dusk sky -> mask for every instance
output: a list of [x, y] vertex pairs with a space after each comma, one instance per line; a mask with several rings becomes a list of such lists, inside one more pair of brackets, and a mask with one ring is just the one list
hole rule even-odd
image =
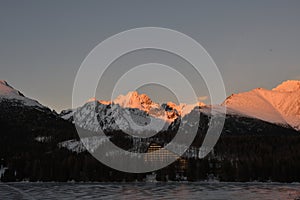
[[[259, 87], [270, 89], [287, 79], [300, 79], [300, 1], [296, 0], [268, 1], [162, 1], [68, 1], [26, 1], [0, 0], [0, 77], [27, 96], [37, 100], [53, 109], [58, 111], [71, 107], [72, 101], [72, 88], [77, 71], [87, 54], [100, 42], [113, 35], [129, 29], [141, 27], [161, 27], [173, 29], [186, 34], [198, 41], [209, 53], [219, 68], [224, 80], [227, 94], [242, 92]], [[164, 97], [152, 97], [160, 102], [166, 100], [170, 94], [166, 92]], [[199, 96], [207, 96], [205, 86], [201, 85]]]

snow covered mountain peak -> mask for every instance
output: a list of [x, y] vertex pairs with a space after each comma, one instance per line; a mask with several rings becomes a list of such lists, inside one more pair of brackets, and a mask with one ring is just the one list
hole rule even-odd
[[284, 92], [295, 92], [300, 91], [300, 81], [298, 80], [289, 80], [287, 81], [286, 81], [282, 83], [275, 88], [274, 87], [273, 91]]
[[36, 101], [32, 99], [30, 99], [26, 97], [19, 91], [15, 89], [7, 83], [8, 82], [4, 80], [0, 80], [0, 101], [7, 100], [7, 99], [11, 101], [19, 102], [27, 106], [32, 106], [36, 107], [45, 108], [45, 107]]
[[125, 95], [119, 95], [113, 102], [116, 104], [118, 104], [123, 107], [137, 108], [141, 109], [145, 109], [150, 106], [151, 106], [153, 102], [152, 101], [146, 94], [140, 94], [136, 91], [132, 91], [134, 92], [129, 92]]
[[0, 80], [0, 96], [7, 97], [7, 98], [11, 97], [20, 96], [24, 97], [24, 95], [17, 90], [16, 90], [11, 86], [4, 80]]
[[281, 84], [272, 90], [270, 90], [259, 88], [246, 92], [232, 95], [226, 99], [222, 105], [224, 105], [239, 114], [256, 118], [273, 123], [281, 124], [290, 126], [297, 130], [300, 130], [300, 88], [299, 81], [286, 81]]
[[3, 85], [8, 85], [8, 83], [4, 80], [0, 80], [0, 84]]
[[8, 85], [6, 81], [4, 80], [0, 80], [0, 84], [7, 85]]
[[131, 91], [133, 92], [130, 92], [125, 95], [120, 95], [114, 100], [112, 101], [116, 104], [118, 104], [122, 107], [126, 108], [135, 108], [148, 112], [153, 108], [158, 108], [160, 107], [159, 104], [153, 102], [150, 98], [150, 97], [145, 94], [140, 94], [136, 91]]

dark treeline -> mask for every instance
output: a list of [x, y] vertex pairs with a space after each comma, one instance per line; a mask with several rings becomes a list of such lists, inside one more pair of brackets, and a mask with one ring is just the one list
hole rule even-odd
[[[190, 181], [206, 180], [213, 177], [221, 181], [268, 181], [291, 182], [300, 182], [300, 136], [280, 136], [276, 137], [270, 136], [261, 136], [245, 135], [243, 136], [222, 136], [215, 147], [213, 152], [203, 159], [191, 158], [187, 158], [187, 167], [184, 172], [180, 172], [180, 176], [186, 177]], [[37, 145], [28, 145], [28, 149], [35, 149], [34, 153], [31, 151], [23, 151], [6, 160], [5, 164], [8, 168], [0, 181], [20, 181], [24, 180], [35, 181], [69, 181], [73, 180], [78, 181], [143, 181], [147, 174], [134, 174], [119, 172], [108, 167], [102, 164], [86, 152], [78, 153], [73, 153], [66, 149], [57, 149], [46, 152], [44, 148]], [[156, 172], [156, 179], [161, 181], [168, 180], [178, 180], [177, 165], [178, 161], [169, 166]]]

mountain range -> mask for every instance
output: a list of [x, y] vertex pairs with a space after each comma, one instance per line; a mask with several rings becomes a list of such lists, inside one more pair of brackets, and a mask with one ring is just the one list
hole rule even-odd
[[[299, 99], [300, 89], [300, 81], [286, 81], [271, 90], [259, 88], [247, 92], [231, 95], [220, 105], [209, 105], [199, 102], [195, 104], [177, 104], [170, 102], [160, 104], [154, 102], [145, 94], [139, 94], [135, 91], [118, 97], [114, 101], [97, 100], [93, 98], [84, 103], [81, 107], [65, 110], [59, 114], [36, 101], [27, 97], [4, 81], [0, 81], [0, 126], [1, 130], [0, 151], [0, 179], [6, 181], [27, 180], [64, 181], [76, 178], [76, 180], [115, 180], [115, 172], [111, 173], [110, 169], [104, 167], [96, 168], [99, 164], [88, 155], [86, 150], [95, 151], [98, 146], [106, 142], [108, 138], [119, 146], [133, 152], [145, 152], [150, 144], [154, 142], [163, 146], [174, 137], [181, 121], [187, 133], [196, 124], [189, 120], [195, 116], [200, 116], [197, 135], [192, 145], [184, 156], [192, 164], [198, 162], [199, 150], [203, 138], [210, 124], [209, 119], [221, 113], [226, 109], [226, 117], [221, 136], [216, 146], [215, 151], [205, 162], [209, 163], [205, 173], [213, 172], [222, 176], [224, 180], [231, 181], [240, 180], [241, 175], [237, 174], [242, 169], [252, 173], [254, 169], [247, 168], [248, 164], [254, 167], [258, 174], [243, 174], [244, 179], [248, 181], [252, 178], [259, 178], [261, 169], [265, 169], [263, 181], [271, 177], [280, 181], [284, 180], [295, 181], [300, 180], [300, 174], [291, 178], [285, 174], [292, 171], [286, 163], [287, 155], [292, 162], [297, 162], [298, 156], [298, 138], [300, 127], [300, 103]], [[142, 140], [126, 136], [128, 132], [135, 132], [139, 134], [143, 132], [159, 132], [155, 136]], [[83, 130], [93, 133], [96, 137], [80, 139], [74, 125]], [[229, 173], [228, 168], [236, 172], [236, 176], [220, 174], [220, 169], [208, 167], [215, 165], [212, 160], [222, 167], [221, 173]], [[93, 166], [95, 170], [100, 170], [98, 179], [93, 179], [96, 175], [90, 173], [87, 166]], [[96, 133], [101, 130], [110, 136], [107, 138], [99, 138]], [[191, 171], [191, 178], [200, 176]], [[280, 172], [275, 171], [279, 166], [284, 167]], [[204, 167], [201, 163], [194, 166]], [[200, 178], [207, 177], [203, 173]], [[298, 169], [296, 164], [294, 169]]]
[[[129, 124], [133, 124], [128, 119], [135, 119], [135, 123], [143, 125], [156, 120], [156, 124], [166, 123], [165, 129], [179, 117], [184, 117], [190, 113], [195, 107], [201, 107], [201, 112], [206, 112], [213, 107], [216, 109], [223, 107], [227, 109], [218, 109], [221, 110], [227, 110], [227, 114], [237, 116], [253, 118], [279, 125], [287, 127], [291, 127], [298, 131], [300, 130], [300, 81], [290, 80], [283, 83], [271, 90], [261, 88], [257, 88], [248, 92], [233, 94], [226, 99], [221, 105], [206, 105], [201, 102], [194, 104], [181, 104], [177, 105], [171, 102], [160, 104], [154, 102], [145, 94], [139, 94], [135, 91], [125, 95], [121, 95], [112, 101], [97, 100], [94, 98], [91, 99], [81, 107], [62, 111], [60, 115], [63, 118], [72, 121], [81, 127], [94, 131], [101, 129], [105, 130], [110, 128], [117, 129], [124, 129], [129, 128]], [[73, 114], [78, 121], [74, 122]], [[150, 126], [154, 129], [160, 126]], [[145, 130], [141, 128], [139, 131]]]
[[[58, 116], [65, 120], [73, 122], [81, 128], [96, 132], [100, 130], [106, 131], [119, 130], [124, 130], [140, 132], [145, 131], [158, 131], [168, 129], [170, 125], [174, 124], [175, 120], [188, 116], [194, 108], [198, 108], [199, 112], [207, 114], [213, 108], [220, 110], [226, 110], [228, 115], [232, 116], [256, 119], [286, 127], [290, 127], [298, 131], [300, 130], [300, 81], [292, 80], [284, 82], [271, 90], [261, 88], [257, 88], [250, 91], [231, 95], [220, 105], [206, 105], [201, 102], [194, 104], [177, 104], [170, 102], [159, 104], [154, 102], [145, 94], [139, 94], [135, 91], [119, 96], [114, 101], [97, 100], [93, 97], [80, 107], [73, 109], [63, 110]], [[37, 101], [24, 96], [21, 92], [9, 85], [6, 81], [2, 80], [0, 83], [0, 102], [6, 102], [25, 107], [30, 107], [38, 110], [47, 112], [57, 116], [56, 112], [51, 110]], [[152, 126], [147, 126], [150, 122]]]
[[[194, 104], [177, 104], [170, 102], [160, 104], [154, 102], [145, 94], [139, 94], [135, 91], [122, 95], [111, 101], [99, 100], [95, 98], [90, 99], [80, 107], [73, 109], [64, 110], [59, 114], [51, 110], [37, 101], [24, 96], [21, 92], [15, 89], [5, 81], [0, 81], [0, 104], [2, 108], [1, 114], [3, 118], [10, 119], [23, 117], [17, 121], [8, 122], [20, 127], [26, 122], [26, 126], [35, 130], [43, 129], [42, 126], [48, 127], [47, 123], [57, 123], [63, 122], [68, 127], [75, 125], [81, 129], [93, 132], [103, 131], [106, 133], [111, 133], [118, 131], [135, 135], [140, 136], [144, 133], [154, 135], [159, 132], [175, 132], [179, 127], [181, 121], [183, 121], [183, 128], [187, 130], [195, 126], [195, 116], [201, 123], [196, 128], [204, 135], [209, 126], [211, 116], [226, 112], [225, 124], [221, 134], [259, 134], [266, 135], [274, 133], [294, 133], [299, 131], [300, 125], [300, 102], [299, 98], [300, 90], [300, 81], [287, 81], [283, 83], [271, 90], [259, 88], [247, 92], [231, 95], [220, 105], [207, 105], [201, 102]], [[84, 145], [75, 141], [73, 142], [60, 143], [68, 140], [62, 140], [62, 138], [68, 138], [72, 140], [78, 137], [75, 133], [69, 133], [72, 137], [59, 136], [57, 140], [57, 145], [67, 147], [71, 150], [74, 150], [73, 146], [77, 142], [77, 149], [85, 150]], [[56, 137], [34, 132], [29, 135], [34, 135], [36, 141], [45, 141], [50, 138], [54, 139]], [[31, 118], [38, 118], [29, 123], [27, 115], [21, 115], [25, 110]], [[37, 127], [36, 123], [37, 119], [41, 120]], [[62, 131], [56, 129], [56, 133]], [[44, 114], [47, 118], [43, 119]], [[214, 107], [214, 113], [211, 112]], [[36, 114], [31, 117], [32, 113]]]

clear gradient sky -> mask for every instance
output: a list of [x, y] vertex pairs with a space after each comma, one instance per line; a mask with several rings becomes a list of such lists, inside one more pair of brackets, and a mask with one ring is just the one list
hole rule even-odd
[[71, 107], [73, 81], [81, 63], [86, 56], [98, 43], [111, 36], [125, 30], [138, 27], [153, 26], [163, 27], [177, 30], [190, 36], [199, 42], [210, 54], [219, 68], [224, 80], [227, 94], [245, 91], [258, 87], [270, 89], [287, 79], [300, 79], [300, 0], [266, 1], [182, 1], [167, 0], [159, 1], [127, 1], [77, 1], [73, 0], [67, 1], [41, 0], [29, 1], [0, 0], [0, 79], [6, 80], [14, 87], [22, 91], [25, 95], [38, 100], [43, 104], [58, 111]]

